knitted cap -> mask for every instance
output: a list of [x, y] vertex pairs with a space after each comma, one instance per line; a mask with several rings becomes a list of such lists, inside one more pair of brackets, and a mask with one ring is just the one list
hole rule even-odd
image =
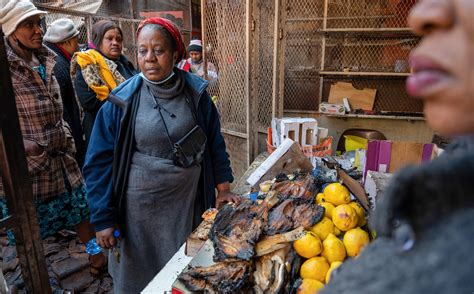
[[79, 33], [72, 20], [68, 18], [62, 18], [54, 21], [48, 28], [42, 40], [52, 43], [60, 43], [68, 40], [72, 38], [77, 36]]
[[33, 3], [27, 0], [0, 0], [0, 24], [5, 35], [5, 36], [9, 36], [14, 32], [19, 24], [24, 20], [32, 16], [37, 15], [42, 15], [47, 14], [47, 12], [39, 10], [35, 7]]
[[202, 44], [201, 40], [197, 40], [197, 39], [195, 40], [191, 40], [191, 41], [188, 48], [188, 52], [194, 51], [201, 52], [202, 52]]

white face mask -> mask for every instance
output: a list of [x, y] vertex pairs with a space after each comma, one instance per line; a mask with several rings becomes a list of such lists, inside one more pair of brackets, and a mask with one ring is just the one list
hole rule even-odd
[[140, 76], [148, 82], [155, 85], [159, 85], [163, 84], [172, 78], [174, 75], [175, 74], [173, 70], [170, 75], [166, 78], [162, 80], [157, 82], [149, 80], [143, 73], [140, 73]]

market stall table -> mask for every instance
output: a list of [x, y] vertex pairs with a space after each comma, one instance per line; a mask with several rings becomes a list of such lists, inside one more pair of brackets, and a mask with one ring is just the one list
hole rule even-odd
[[154, 278], [146, 287], [141, 293], [155, 293], [153, 294], [162, 293], [171, 293], [172, 285], [178, 276], [188, 264], [191, 261], [192, 257], [186, 256], [185, 253], [185, 245], [184, 243], [172, 258], [171, 258], [165, 266]]

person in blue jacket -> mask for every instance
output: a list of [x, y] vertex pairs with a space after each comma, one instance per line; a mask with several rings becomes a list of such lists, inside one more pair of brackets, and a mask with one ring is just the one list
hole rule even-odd
[[[207, 82], [197, 76], [178, 69], [174, 64], [186, 56], [185, 47], [178, 29], [171, 21], [160, 18], [143, 20], [137, 31], [138, 61], [141, 72], [116, 88], [98, 113], [93, 129], [83, 171], [85, 177], [91, 214], [91, 222], [95, 226], [97, 241], [101, 247], [114, 249], [115, 253], [109, 255], [109, 270], [114, 280], [114, 293], [139, 293], [182, 245], [195, 226], [199, 223], [202, 212], [207, 208], [227, 202], [239, 201], [238, 196], [230, 192], [229, 183], [233, 181], [232, 171], [224, 140], [220, 130], [219, 115], [206, 90]], [[118, 227], [121, 236], [118, 244], [113, 232]]]

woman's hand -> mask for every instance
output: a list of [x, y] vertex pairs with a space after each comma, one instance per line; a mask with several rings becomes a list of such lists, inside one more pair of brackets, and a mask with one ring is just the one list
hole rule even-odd
[[230, 191], [230, 186], [228, 182], [223, 183], [219, 184], [217, 186], [218, 193], [216, 199], [216, 207], [218, 208], [222, 205], [228, 202], [240, 203], [241, 199], [242, 198], [238, 195], [231, 192]]
[[38, 156], [42, 154], [44, 150], [44, 148], [34, 141], [27, 139], [23, 139], [24, 149], [25, 147], [25, 152], [26, 156]]
[[114, 236], [114, 228], [112, 227], [113, 228], [109, 228], [96, 232], [96, 237], [97, 243], [100, 247], [109, 249], [110, 248], [116, 245], [116, 239]]

